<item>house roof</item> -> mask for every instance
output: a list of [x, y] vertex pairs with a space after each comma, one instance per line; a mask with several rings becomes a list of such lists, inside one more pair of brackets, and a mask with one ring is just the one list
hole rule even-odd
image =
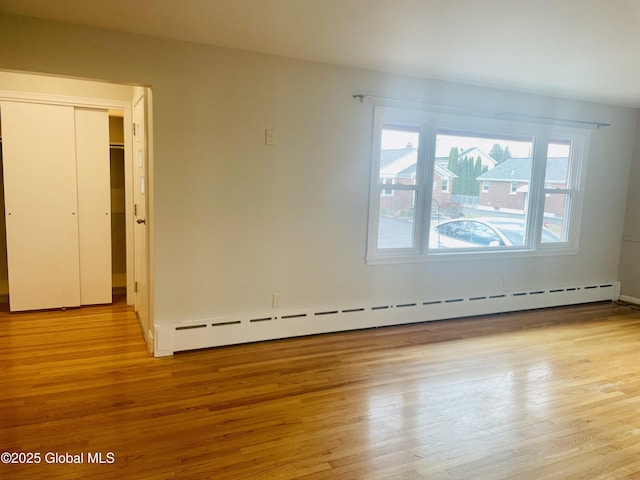
[[[511, 182], [515, 181], [524, 182], [529, 182], [531, 173], [532, 158], [509, 158], [492, 169], [479, 176], [477, 180], [486, 181], [492, 181]], [[545, 180], [548, 183], [566, 183], [567, 179], [568, 161], [568, 157], [550, 157], [547, 161]]]
[[[479, 147], [473, 147], [463, 151], [459, 149], [458, 160], [462, 160], [466, 157], [472, 157], [474, 160], [478, 157], [480, 157], [483, 166], [486, 166], [490, 169], [494, 167], [497, 163], [495, 159], [489, 155], [483, 152]], [[449, 162], [449, 156], [442, 156], [434, 158], [436, 163], [442, 166], [447, 167]]]
[[437, 175], [444, 179], [451, 179], [458, 178], [458, 176], [445, 167], [436, 163], [434, 167], [434, 170]]
[[417, 161], [417, 148], [413, 147], [404, 149], [384, 150], [381, 151], [380, 166], [380, 175], [386, 177], [405, 177], [405, 178], [413, 176], [415, 173]]
[[[444, 166], [436, 163], [434, 167], [434, 173], [441, 178], [446, 179], [454, 179], [459, 177]], [[400, 173], [399, 176], [414, 176], [416, 172], [416, 164], [413, 164], [408, 168]]]
[[[415, 176], [417, 165], [417, 148], [413, 147], [412, 148], [381, 150], [380, 159], [380, 176], [411, 177]], [[457, 175], [450, 171], [446, 166], [436, 162], [435, 167], [435, 173], [441, 177], [450, 179], [457, 178]]]
[[401, 158], [410, 153], [417, 152], [417, 148], [413, 147], [408, 148], [396, 149], [381, 150], [380, 155], [380, 167], [381, 169], [385, 167], [391, 163]]
[[485, 153], [477, 147], [472, 147], [460, 153], [458, 158], [461, 159], [468, 156], [475, 158], [480, 157], [483, 165], [489, 166], [489, 168], [493, 168], [497, 163], [495, 159], [489, 155]]

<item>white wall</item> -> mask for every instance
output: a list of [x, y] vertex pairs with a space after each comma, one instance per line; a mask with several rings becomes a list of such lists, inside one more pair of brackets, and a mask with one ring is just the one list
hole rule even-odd
[[[281, 294], [284, 307], [303, 307], [407, 299], [494, 290], [528, 288], [576, 282], [617, 280], [626, 191], [635, 133], [635, 110], [379, 73], [100, 30], [7, 16], [0, 18], [0, 44], [13, 46], [0, 50], [0, 68], [53, 73], [152, 86], [154, 108], [155, 244], [155, 322], [159, 324], [243, 312], [271, 310], [272, 293]], [[456, 106], [502, 110], [526, 114], [609, 122], [613, 126], [592, 131], [580, 254], [571, 256], [487, 261], [365, 266], [365, 250], [373, 106], [353, 100], [350, 95], [362, 92]], [[277, 146], [264, 146], [265, 128], [276, 129]]]
[[640, 303], [640, 220], [638, 212], [640, 212], [640, 176], [640, 121], [637, 126], [635, 147], [633, 153], [633, 160], [629, 177], [627, 203], [621, 254], [620, 258], [619, 275], [621, 282], [621, 294], [623, 299]]

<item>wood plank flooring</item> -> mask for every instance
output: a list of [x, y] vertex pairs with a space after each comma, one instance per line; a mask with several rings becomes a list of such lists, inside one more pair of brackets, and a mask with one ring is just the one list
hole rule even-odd
[[[168, 358], [149, 358], [134, 313], [120, 301], [112, 306], [34, 313], [12, 314], [0, 312], [0, 452], [12, 452], [15, 459], [41, 458], [38, 464], [0, 464], [1, 479], [329, 479], [515, 479], [640, 479], [640, 310], [607, 303], [315, 336], [182, 353]], [[70, 459], [83, 463], [60, 463]]]

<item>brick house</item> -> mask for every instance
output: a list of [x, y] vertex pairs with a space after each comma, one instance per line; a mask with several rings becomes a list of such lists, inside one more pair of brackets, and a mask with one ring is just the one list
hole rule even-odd
[[[387, 185], [416, 185], [417, 148], [409, 146], [403, 149], [382, 150], [380, 158], [380, 183]], [[408, 216], [413, 209], [415, 200], [413, 191], [389, 188], [382, 190], [380, 202], [381, 211], [388, 215], [399, 216]], [[453, 182], [457, 176], [437, 161], [434, 167], [433, 198], [442, 207], [451, 205], [452, 188]]]
[[[521, 213], [525, 211], [528, 200], [529, 186], [529, 181], [531, 174], [532, 158], [510, 158], [478, 177], [480, 185], [479, 208], [514, 212]], [[550, 157], [547, 161], [545, 180], [545, 188], [566, 188], [567, 183], [568, 157]], [[562, 217], [564, 213], [564, 195], [553, 195], [547, 194], [545, 201], [545, 213]]]

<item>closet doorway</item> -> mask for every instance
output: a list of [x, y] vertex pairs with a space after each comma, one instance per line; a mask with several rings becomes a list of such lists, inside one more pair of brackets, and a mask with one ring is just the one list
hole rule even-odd
[[[127, 304], [135, 307], [149, 350], [153, 348], [153, 324], [151, 316], [152, 287], [149, 274], [150, 228], [149, 129], [150, 89], [142, 87], [20, 73], [0, 71], [0, 154], [2, 191], [0, 197], [0, 301], [8, 301], [12, 311], [71, 307], [111, 302], [114, 295], [126, 295]], [[46, 142], [31, 135], [24, 115], [39, 123], [39, 134]], [[38, 250], [39, 258], [21, 247], [33, 241]], [[64, 199], [58, 211], [51, 206]], [[26, 167], [25, 158], [36, 159]], [[33, 219], [24, 213], [30, 209]]]

